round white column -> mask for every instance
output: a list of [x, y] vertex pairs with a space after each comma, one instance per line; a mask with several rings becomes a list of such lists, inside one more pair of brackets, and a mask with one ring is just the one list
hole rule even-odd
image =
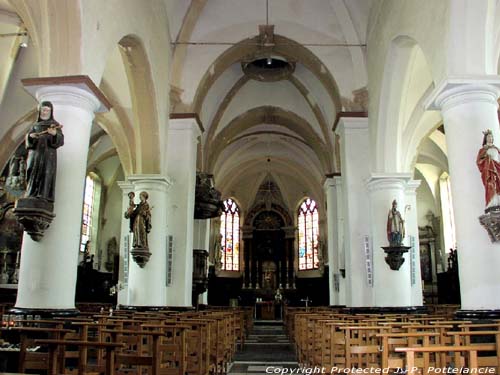
[[[410, 273], [410, 262], [408, 253], [404, 254], [405, 261], [402, 265], [399, 270], [391, 270], [385, 260], [386, 254], [381, 247], [390, 245], [387, 238], [387, 221], [388, 213], [391, 208], [394, 199], [397, 201], [399, 210], [404, 220], [406, 200], [405, 197], [406, 181], [410, 178], [397, 175], [389, 175], [376, 174], [370, 179], [367, 185], [369, 193], [370, 203], [370, 215], [372, 231], [372, 236], [371, 240], [373, 256], [374, 288], [375, 297], [374, 306], [379, 307], [400, 307], [411, 306], [412, 302], [411, 294]], [[408, 245], [406, 237], [403, 244]]]
[[134, 186], [131, 182], [125, 181], [119, 181], [118, 184], [122, 191], [122, 208], [120, 212], [121, 228], [119, 259], [119, 270], [118, 277], [119, 287], [117, 291], [117, 305], [130, 305], [129, 300], [128, 286], [129, 282], [129, 268], [131, 240], [129, 220], [124, 219], [124, 214], [129, 207], [129, 199], [128, 194], [133, 191], [135, 192]]
[[[411, 300], [411, 306], [423, 306], [423, 296], [421, 276], [420, 256], [419, 235], [417, 209], [417, 202], [416, 191], [422, 181], [416, 180], [409, 180], [406, 185], [406, 207], [408, 207], [405, 217], [405, 226], [408, 246], [411, 246], [409, 239], [413, 237], [413, 248], [409, 250], [408, 260], [410, 264]], [[412, 251], [413, 253], [413, 260], [412, 257]]]
[[482, 146], [483, 130], [492, 129], [495, 144], [499, 146], [500, 134], [498, 116], [498, 102], [499, 90], [493, 85], [470, 82], [472, 83], [448, 84], [435, 99], [435, 106], [441, 109], [445, 127], [453, 204], [455, 218], [460, 282], [462, 310], [500, 310], [500, 243], [492, 243], [485, 229], [480, 225], [478, 217], [484, 214], [485, 204], [484, 188], [476, 162], [477, 153]]
[[151, 219], [152, 229], [148, 236], [149, 251], [151, 252], [151, 257], [142, 269], [135, 261], [129, 251], [128, 301], [128, 305], [133, 306], [166, 306], [167, 238], [167, 193], [170, 183], [166, 178], [158, 175], [134, 175], [128, 177], [128, 181], [133, 184], [137, 200], [141, 191], [145, 191], [149, 194], [148, 202], [151, 209]]
[[171, 118], [169, 124], [168, 151], [168, 174], [172, 179], [173, 183], [169, 194], [171, 198], [168, 212], [169, 218], [168, 233], [173, 235], [174, 247], [172, 282], [167, 289], [167, 306], [192, 306], [193, 246], [194, 211], [196, 179], [196, 159], [198, 138], [201, 134], [200, 128], [195, 118], [181, 118], [175, 119]]
[[36, 92], [37, 101], [51, 101], [54, 108], [54, 119], [63, 125], [64, 145], [57, 150], [57, 168], [54, 212], [56, 216], [40, 242], [34, 242], [28, 234], [24, 233], [21, 254], [20, 272], [16, 308], [37, 309], [75, 309], [75, 294], [82, 214], [82, 207], [90, 132], [95, 111], [100, 107], [100, 102], [94, 94], [82, 88], [74, 86], [57, 85], [39, 87]]
[[[206, 250], [209, 254], [210, 250], [210, 241], [209, 243], [210, 235], [210, 219], [194, 219], [193, 236], [193, 249], [199, 249]], [[206, 305], [208, 304], [208, 290], [199, 295], [198, 303]], [[208, 262], [207, 264], [207, 277], [208, 275]]]
[[333, 306], [340, 305], [340, 285], [339, 256], [338, 240], [340, 232], [337, 219], [338, 215], [337, 192], [337, 181], [332, 177], [327, 177], [324, 184], [324, 189], [327, 205], [327, 246], [328, 254], [329, 276], [329, 304]]

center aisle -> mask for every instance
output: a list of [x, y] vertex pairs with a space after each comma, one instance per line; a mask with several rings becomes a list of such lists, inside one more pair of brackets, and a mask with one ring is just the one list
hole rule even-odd
[[228, 374], [232, 375], [247, 374], [260, 374], [271, 373], [275, 374], [281, 372], [276, 369], [285, 368], [297, 368], [298, 366], [293, 346], [285, 334], [282, 321], [268, 321], [258, 320], [254, 322], [253, 329], [246, 341], [243, 350], [237, 353], [231, 366]]

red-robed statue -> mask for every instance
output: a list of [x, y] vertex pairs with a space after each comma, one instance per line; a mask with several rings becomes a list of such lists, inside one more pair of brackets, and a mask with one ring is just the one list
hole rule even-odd
[[500, 207], [500, 149], [493, 144], [493, 136], [492, 131], [488, 129], [488, 130], [482, 133], [484, 134], [483, 141], [483, 145], [478, 153], [476, 162], [481, 174], [482, 181], [485, 188], [485, 194], [486, 208], [487, 210], [494, 207]]

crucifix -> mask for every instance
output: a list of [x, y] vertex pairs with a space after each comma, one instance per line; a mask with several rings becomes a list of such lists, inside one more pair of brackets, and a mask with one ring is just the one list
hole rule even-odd
[[309, 299], [307, 295], [306, 299], [301, 299], [302, 302], [305, 302], [306, 312], [308, 308], [308, 304], [313, 301]]

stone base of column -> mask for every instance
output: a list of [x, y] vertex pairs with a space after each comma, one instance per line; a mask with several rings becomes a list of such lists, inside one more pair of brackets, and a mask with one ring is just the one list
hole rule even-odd
[[458, 310], [455, 314], [456, 319], [463, 320], [471, 320], [479, 322], [477, 323], [484, 322], [488, 322], [500, 319], [500, 310]]
[[348, 307], [342, 310], [343, 313], [352, 314], [425, 314], [429, 313], [428, 307], [424, 306], [403, 306], [399, 307], [395, 306], [396, 307]]
[[194, 311], [195, 309], [194, 307], [190, 306], [144, 306], [122, 305], [118, 305], [117, 308], [121, 310], [125, 310], [141, 312], [148, 311], [162, 311], [168, 309], [168, 310], [181, 311]]
[[65, 317], [74, 317], [79, 315], [80, 311], [77, 309], [48, 309], [26, 308], [21, 308], [15, 307], [6, 312], [11, 315], [23, 316], [25, 320], [28, 316], [32, 316], [32, 320], [36, 317], [44, 318]]

